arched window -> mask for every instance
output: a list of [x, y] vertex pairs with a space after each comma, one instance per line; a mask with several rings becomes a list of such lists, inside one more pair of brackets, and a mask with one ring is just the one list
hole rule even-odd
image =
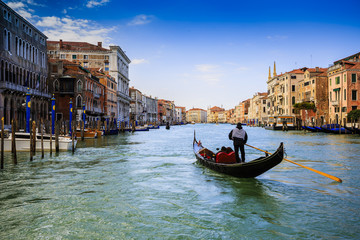
[[4, 30], [4, 49], [7, 50], [8, 50], [8, 44], [7, 37], [8, 33], [7, 35], [7, 30]]
[[82, 99], [81, 95], [78, 95], [76, 99], [76, 107], [78, 108], [82, 108]]
[[19, 45], [18, 47], [19, 43], [18, 37], [15, 37], [15, 43], [16, 51], [16, 55], [19, 55]]
[[79, 80], [77, 83], [77, 90], [78, 92], [82, 92], [82, 81]]
[[54, 82], [54, 89], [55, 91], [59, 91], [60, 90], [59, 87], [59, 82], [60, 81], [56, 80]]

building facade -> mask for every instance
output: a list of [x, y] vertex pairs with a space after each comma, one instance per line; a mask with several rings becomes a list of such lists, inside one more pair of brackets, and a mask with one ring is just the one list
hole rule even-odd
[[187, 111], [186, 112], [186, 121], [190, 123], [206, 123], [207, 121], [207, 111], [199, 108], [193, 108]]
[[178, 124], [184, 124], [182, 123], [186, 122], [186, 109], [185, 107], [175, 106], [175, 123]]
[[167, 124], [165, 123], [173, 124], [175, 119], [175, 105], [173, 101], [166, 100], [162, 99], [158, 99], [158, 122], [161, 124]]
[[39, 122], [40, 119], [48, 119], [49, 108], [51, 95], [48, 90], [48, 80], [47, 78], [48, 72], [46, 50], [46, 41], [47, 37], [29, 22], [0, 0], [1, 11], [0, 16], [0, 27], [2, 34], [0, 45], [0, 62], [1, 66], [0, 79], [0, 117], [4, 117], [5, 126], [11, 124], [11, 119], [16, 119], [18, 127], [25, 128], [26, 108], [26, 95], [28, 92], [31, 96], [31, 119]]
[[72, 102], [73, 112], [73, 120], [79, 120], [83, 119], [83, 107], [85, 107], [85, 126], [91, 121], [103, 120], [103, 119], [106, 114], [105, 107], [105, 95], [106, 87], [100, 83], [100, 79], [92, 74], [89, 70], [75, 63], [64, 60], [49, 60], [49, 90], [54, 93], [56, 110], [56, 120], [69, 121], [70, 117], [70, 101]]
[[96, 68], [114, 78], [117, 85], [117, 106], [116, 117], [118, 121], [123, 121], [128, 122], [130, 115], [129, 76], [129, 68], [130, 60], [119, 46], [110, 46], [110, 49], [103, 48], [101, 42], [99, 42], [95, 45], [84, 42], [73, 42], [60, 40], [58, 41], [48, 41], [48, 58], [55, 59], [67, 60], [78, 64], [85, 68]]
[[360, 62], [352, 61], [347, 61], [343, 60], [341, 61], [336, 61], [333, 66], [329, 67], [327, 73], [328, 77], [328, 81], [329, 113], [329, 121], [332, 123], [339, 123], [344, 124], [347, 120], [347, 115], [351, 110], [355, 110], [360, 108], [360, 66]]
[[157, 99], [150, 96], [143, 95], [144, 110], [144, 122], [148, 124], [158, 124], [158, 120], [157, 116], [158, 112], [158, 106]]

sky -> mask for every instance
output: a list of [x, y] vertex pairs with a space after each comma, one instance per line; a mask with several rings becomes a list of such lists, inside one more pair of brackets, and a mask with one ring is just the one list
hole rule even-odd
[[304, 67], [328, 67], [335, 61], [360, 52], [360, 20], [359, 16], [360, 0], [350, 0], [342, 2], [330, 0], [281, 1], [277, 0], [267, 1], [217, 0], [61, 0], [10, 0], [5, 2], [47, 36], [49, 40], [80, 41], [92, 43], [103, 42], [103, 46], [118, 45], [124, 50], [131, 61], [129, 69], [130, 87], [134, 87], [146, 95], [174, 101], [176, 106], [207, 109], [216, 106], [230, 109], [259, 92], [266, 92], [269, 66], [272, 74], [275, 61], [277, 74]]

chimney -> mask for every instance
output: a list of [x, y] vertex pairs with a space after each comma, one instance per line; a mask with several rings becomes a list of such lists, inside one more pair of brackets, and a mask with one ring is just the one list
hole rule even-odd
[[319, 72], [319, 67], [316, 67], [316, 72]]
[[59, 42], [60, 48], [60, 50], [63, 46], [63, 40], [61, 38]]
[[98, 42], [97, 46], [100, 47], [102, 47], [102, 42]]

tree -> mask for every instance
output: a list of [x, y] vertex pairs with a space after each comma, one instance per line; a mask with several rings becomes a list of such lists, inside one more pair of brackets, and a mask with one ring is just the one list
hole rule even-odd
[[300, 102], [302, 103], [297, 103], [292, 106], [297, 110], [303, 109], [310, 110], [315, 110], [315, 104], [311, 102]]
[[355, 121], [356, 123], [360, 118], [360, 110], [356, 109], [358, 110], [353, 110], [348, 113], [347, 117], [349, 122]]

